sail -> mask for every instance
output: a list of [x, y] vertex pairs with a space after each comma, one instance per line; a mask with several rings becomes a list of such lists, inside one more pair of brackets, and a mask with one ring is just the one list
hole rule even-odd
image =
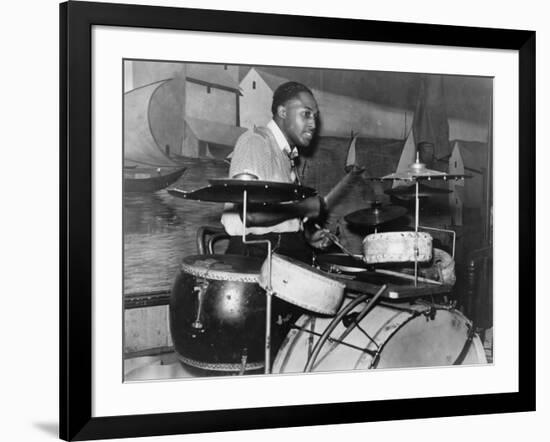
[[[414, 163], [416, 154], [415, 141], [412, 129], [409, 133], [401, 154], [396, 171], [396, 173], [403, 172], [408, 169], [411, 164]], [[394, 180], [392, 185], [392, 189], [393, 188], [405, 185], [410, 185], [410, 182], [405, 182], [401, 180]]]
[[183, 134], [183, 106], [178, 95], [173, 93], [176, 85], [176, 79], [153, 83], [130, 91], [124, 94], [124, 160], [126, 165], [133, 165], [161, 167], [174, 166], [178, 165], [165, 153], [180, 153]]
[[352, 139], [349, 146], [348, 151], [345, 168], [346, 173], [347, 172], [353, 168], [353, 166], [357, 165], [356, 162], [356, 149], [357, 135], [355, 135]]

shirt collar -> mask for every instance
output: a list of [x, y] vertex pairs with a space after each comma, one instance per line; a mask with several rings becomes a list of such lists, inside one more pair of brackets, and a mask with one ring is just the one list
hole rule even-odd
[[291, 149], [289, 144], [286, 138], [281, 130], [274, 120], [269, 120], [271, 121], [267, 124], [267, 128], [272, 132], [275, 139], [279, 148], [289, 156], [289, 158], [293, 159], [299, 156], [297, 148], [295, 147]]

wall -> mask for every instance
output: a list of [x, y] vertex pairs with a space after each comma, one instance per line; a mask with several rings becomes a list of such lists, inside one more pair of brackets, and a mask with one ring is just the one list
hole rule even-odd
[[207, 86], [195, 83], [191, 81], [187, 81], [187, 86], [186, 115], [196, 118], [219, 122], [231, 125], [236, 125], [237, 115], [237, 110], [236, 101], [237, 97], [236, 93], [218, 88], [214, 86], [210, 86], [210, 93], [207, 92]]
[[397, 139], [404, 139], [412, 122], [412, 112], [393, 108], [386, 107], [353, 98], [317, 90], [313, 90], [319, 106], [321, 118], [321, 135], [332, 136], [347, 136], [352, 131], [365, 137]]
[[133, 81], [133, 88], [139, 87], [158, 81], [185, 75], [185, 63], [177, 63], [138, 61], [132, 61]]

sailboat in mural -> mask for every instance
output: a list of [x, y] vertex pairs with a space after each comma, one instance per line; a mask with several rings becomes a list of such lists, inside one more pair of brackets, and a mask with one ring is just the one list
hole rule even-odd
[[[421, 78], [420, 88], [412, 126], [409, 131], [396, 171], [388, 176], [403, 177], [407, 177], [409, 172], [414, 176], [416, 164], [420, 163], [424, 165], [424, 174], [429, 172], [435, 176], [445, 174], [445, 171], [425, 168], [432, 167], [437, 158], [449, 154], [449, 125], [446, 113], [443, 86], [443, 77], [438, 75], [428, 75]], [[407, 195], [412, 192], [405, 191], [412, 185], [410, 179], [394, 179], [392, 189], [400, 188], [394, 194], [400, 194]], [[447, 182], [442, 184], [447, 187]]]

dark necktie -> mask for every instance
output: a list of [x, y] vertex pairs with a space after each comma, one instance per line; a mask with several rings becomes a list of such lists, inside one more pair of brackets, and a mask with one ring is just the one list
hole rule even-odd
[[296, 159], [299, 155], [296, 149], [294, 148], [289, 152], [287, 153], [290, 161], [291, 166], [291, 170], [294, 174], [295, 178], [295, 184], [301, 185], [301, 184], [296, 164]]

